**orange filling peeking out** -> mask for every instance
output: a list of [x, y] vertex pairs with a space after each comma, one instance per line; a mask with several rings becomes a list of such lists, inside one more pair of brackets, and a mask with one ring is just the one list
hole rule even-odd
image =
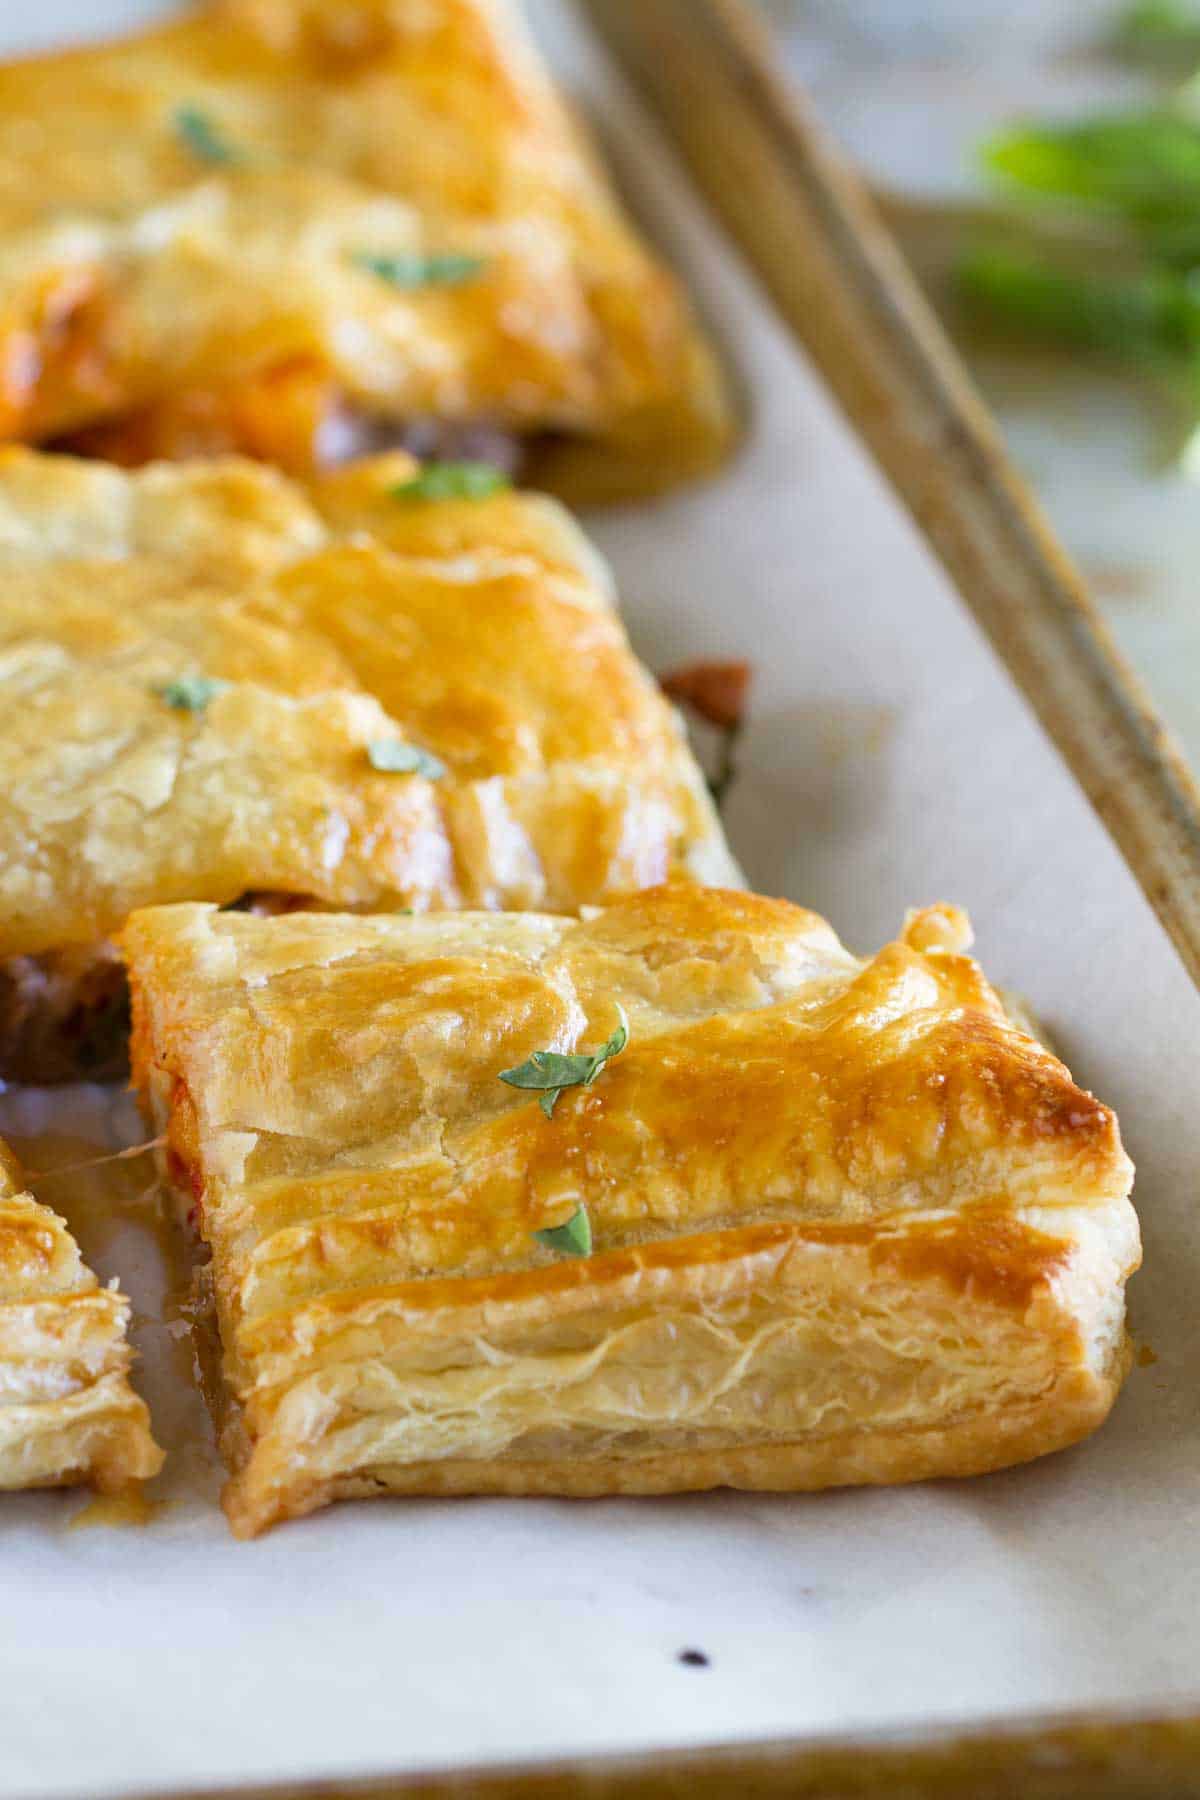
[[267, 367], [234, 387], [184, 389], [113, 422], [94, 425], [73, 435], [68, 448], [130, 467], [154, 460], [239, 453], [277, 465], [293, 475], [311, 472], [317, 464], [321, 429], [336, 407], [339, 393], [326, 365], [315, 356], [296, 356]]
[[0, 322], [0, 439], [33, 441], [59, 431], [100, 408], [110, 409], [120, 396], [107, 343], [109, 305], [97, 271], [75, 267], [44, 277], [34, 292]]

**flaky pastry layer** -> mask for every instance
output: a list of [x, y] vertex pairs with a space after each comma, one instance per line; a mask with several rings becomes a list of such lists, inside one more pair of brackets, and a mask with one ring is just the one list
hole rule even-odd
[[[673, 886], [636, 895], [583, 920], [459, 913], [408, 919], [305, 915], [261, 921], [188, 906], [139, 913], [123, 935], [134, 990], [134, 1073], [203, 1250], [221, 1361], [229, 1518], [245, 1534], [344, 1494], [368, 1492], [651, 1492], [721, 1483], [797, 1487], [977, 1472], [1076, 1441], [1105, 1417], [1124, 1374], [1123, 1282], [1141, 1254], [1116, 1119], [1009, 1017], [964, 948], [966, 923], [946, 907], [913, 916], [899, 941], [862, 963], [810, 912], [745, 894]], [[532, 1095], [498, 1080], [538, 1049], [573, 1054], [608, 1038], [620, 1004], [631, 1039], [590, 1087], [565, 1087], [548, 1119]], [[534, 1234], [563, 1225], [582, 1205], [592, 1226], [592, 1253], [568, 1258]]]
[[[380, 458], [302, 488], [250, 463], [159, 465], [135, 474], [12, 449], [0, 454], [0, 696], [7, 721], [0, 758], [0, 960], [99, 946], [137, 906], [187, 898], [230, 904], [248, 893], [295, 895], [335, 907], [521, 906], [568, 910], [676, 874], [726, 881], [737, 874], [676, 717], [629, 649], [603, 565], [555, 502], [510, 492], [477, 501], [396, 497], [415, 465], [402, 455]], [[426, 753], [417, 772], [380, 772], [371, 761], [378, 744]], [[3, 1011], [22, 1013], [45, 967], [6, 991]], [[171, 701], [172, 683], [203, 681], [199, 701]]]
[[730, 443], [730, 411], [722, 381], [675, 282], [630, 228], [580, 131], [561, 104], [510, 0], [209, 0], [139, 37], [0, 65], [0, 434], [39, 443], [73, 433], [93, 453], [121, 460], [240, 451], [299, 471], [386, 434], [451, 454], [530, 443], [532, 477], [597, 499], [652, 490], [712, 468]]
[[0, 1145], [0, 1490], [89, 1483], [109, 1491], [156, 1474], [164, 1458], [151, 1437], [147, 1410], [127, 1379], [132, 1356], [126, 1337], [130, 1303], [113, 1288], [102, 1288], [84, 1264], [64, 1222], [25, 1191], [17, 1164], [5, 1146]]

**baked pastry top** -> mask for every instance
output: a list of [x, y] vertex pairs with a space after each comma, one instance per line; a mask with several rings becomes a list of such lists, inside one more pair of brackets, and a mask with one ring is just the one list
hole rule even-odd
[[476, 501], [415, 501], [403, 491], [415, 465], [403, 454], [375, 460], [300, 489], [264, 467], [242, 463], [152, 466], [138, 473], [12, 449], [0, 455], [0, 700], [7, 718], [0, 753], [0, 959], [101, 944], [138, 905], [188, 898], [227, 904], [261, 892], [346, 907], [471, 905], [565, 910], [676, 874], [727, 880], [734, 874], [717, 820], [674, 713], [631, 652], [598, 559], [554, 502], [507, 492]]
[[0, 1489], [8, 1490], [89, 1482], [110, 1491], [156, 1474], [164, 1458], [151, 1437], [147, 1410], [127, 1379], [132, 1355], [126, 1339], [130, 1303], [112, 1287], [102, 1288], [84, 1264], [64, 1221], [26, 1192], [18, 1165], [7, 1147], [0, 1143]]
[[845, 950], [823, 920], [788, 903], [678, 884], [633, 896], [584, 919], [456, 913], [407, 918], [301, 914], [267, 920], [187, 905], [137, 913], [122, 935], [134, 994], [133, 1071], [206, 1254], [223, 1372], [229, 1517], [244, 1534], [337, 1497], [378, 1491], [641, 1492], [728, 1484], [784, 1488], [980, 1472], [1074, 1442], [1104, 1419], [1126, 1369], [1122, 1282], [1140, 1259], [1128, 1164], [1113, 1115], [1010, 1019], [965, 948], [970, 933], [952, 907], [912, 914], [899, 940], [864, 963]]
[[674, 281], [632, 230], [508, 0], [200, 0], [175, 21], [118, 42], [0, 65], [0, 435], [37, 443], [80, 432], [89, 450], [122, 461], [237, 450], [299, 470], [389, 441], [421, 451], [513, 460], [528, 446], [530, 478], [596, 499], [652, 490], [714, 466], [730, 441], [729, 409], [721, 380]]

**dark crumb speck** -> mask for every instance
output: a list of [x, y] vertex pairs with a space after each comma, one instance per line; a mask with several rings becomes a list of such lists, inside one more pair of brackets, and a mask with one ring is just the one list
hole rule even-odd
[[703, 1651], [693, 1648], [688, 1648], [678, 1652], [677, 1661], [683, 1666], [706, 1668], [710, 1666], [710, 1658]]

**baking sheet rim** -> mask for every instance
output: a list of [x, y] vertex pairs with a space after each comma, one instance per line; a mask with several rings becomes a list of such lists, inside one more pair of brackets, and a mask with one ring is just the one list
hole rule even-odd
[[692, 1800], [737, 1793], [763, 1800], [786, 1794], [790, 1800], [866, 1800], [877, 1793], [895, 1800], [947, 1800], [958, 1793], [974, 1800], [1063, 1800], [1076, 1794], [1095, 1800], [1152, 1800], [1160, 1794], [1178, 1800], [1200, 1795], [1200, 1717], [1190, 1701], [1175, 1707], [1124, 1712], [1117, 1709], [951, 1722], [936, 1726], [754, 1738], [684, 1749], [670, 1747], [524, 1762], [490, 1762], [465, 1768], [391, 1771], [374, 1775], [196, 1789], [128, 1790], [128, 1800], [246, 1800], [386, 1800], [389, 1795], [419, 1794], [429, 1800], [478, 1795], [480, 1800], [530, 1796], [537, 1800], [619, 1800], [669, 1791], [685, 1780]]

